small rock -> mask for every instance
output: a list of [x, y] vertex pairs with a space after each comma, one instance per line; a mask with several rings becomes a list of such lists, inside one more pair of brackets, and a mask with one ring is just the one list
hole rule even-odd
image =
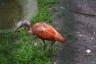
[[79, 37], [82, 37], [84, 35], [78, 34]]
[[92, 52], [89, 48], [88, 50], [87, 48], [86, 53], [88, 53], [88, 54]]
[[66, 9], [62, 6], [60, 8], [62, 9]]
[[94, 37], [89, 38], [92, 40], [94, 40]]
[[93, 32], [93, 33], [95, 36], [96, 32]]
[[56, 64], [56, 62], [53, 63]]

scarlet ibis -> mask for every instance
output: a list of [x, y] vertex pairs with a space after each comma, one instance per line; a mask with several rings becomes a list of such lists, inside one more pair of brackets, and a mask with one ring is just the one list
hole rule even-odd
[[34, 24], [31, 26], [29, 21], [27, 20], [23, 20], [25, 21], [22, 21], [21, 25], [17, 27], [15, 31], [17, 31], [19, 28], [24, 27], [28, 32], [29, 33], [30, 33], [37, 36], [38, 37], [43, 40], [44, 44], [44, 50], [46, 46], [45, 40], [53, 41], [51, 44], [52, 46], [55, 42], [56, 41], [60, 41], [58, 42], [64, 43], [65, 41], [65, 39], [55, 30], [52, 26], [48, 24], [43, 22], [39, 22], [35, 24]]

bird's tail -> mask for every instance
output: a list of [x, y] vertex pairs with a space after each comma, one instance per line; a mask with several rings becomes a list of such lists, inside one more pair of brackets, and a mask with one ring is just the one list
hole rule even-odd
[[55, 36], [55, 40], [60, 41], [58, 42], [64, 43], [65, 41], [64, 37], [59, 34]]

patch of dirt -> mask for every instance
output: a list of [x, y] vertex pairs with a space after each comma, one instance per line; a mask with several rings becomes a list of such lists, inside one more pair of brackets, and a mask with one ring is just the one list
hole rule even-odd
[[[54, 23], [55, 23], [58, 30], [60, 30], [61, 34], [64, 35], [67, 40], [68, 41], [63, 44], [59, 43], [58, 44], [58, 54], [56, 58], [56, 64], [96, 64], [96, 16], [92, 14], [91, 16], [89, 15], [88, 15], [81, 13], [73, 11], [71, 11], [67, 8], [68, 2], [71, 0], [66, 1], [68, 0], [60, 0], [60, 4], [55, 7], [56, 8], [59, 10], [58, 12], [54, 11], [52, 11], [54, 18]], [[70, 36], [69, 34], [76, 34], [72, 36], [72, 35]], [[60, 14], [59, 15], [56, 13], [60, 12]]]

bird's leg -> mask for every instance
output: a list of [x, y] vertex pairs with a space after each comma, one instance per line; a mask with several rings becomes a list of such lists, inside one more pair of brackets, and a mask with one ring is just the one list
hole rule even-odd
[[50, 46], [52, 47], [55, 43], [57, 41], [53, 41]]
[[52, 41], [50, 45], [49, 46], [49, 51], [52, 52], [53, 50], [53, 45], [54, 45], [56, 41]]
[[51, 45], [50, 43], [50, 48], [52, 48], [52, 47], [55, 43], [57, 41], [52, 41]]
[[42, 40], [44, 44], [44, 46], [43, 50], [45, 50], [46, 46], [45, 40]]

